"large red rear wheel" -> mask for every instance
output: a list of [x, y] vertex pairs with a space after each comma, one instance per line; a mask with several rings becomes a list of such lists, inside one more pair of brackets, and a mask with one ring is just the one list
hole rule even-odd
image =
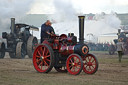
[[86, 55], [83, 59], [83, 62], [84, 66], [83, 67], [83, 71], [88, 74], [94, 74], [98, 69], [98, 61], [96, 57], [92, 54], [90, 54]]
[[52, 49], [49, 45], [45, 44], [40, 44], [42, 45], [37, 46], [34, 52], [33, 57], [33, 64], [35, 68], [38, 72], [47, 73], [52, 70], [52, 69], [54, 65], [54, 54]]
[[81, 57], [82, 56], [80, 56], [77, 54], [73, 54], [69, 55], [69, 57], [67, 59], [66, 64], [67, 70], [70, 74], [75, 75], [81, 74], [79, 73], [82, 71], [83, 65], [83, 61]]

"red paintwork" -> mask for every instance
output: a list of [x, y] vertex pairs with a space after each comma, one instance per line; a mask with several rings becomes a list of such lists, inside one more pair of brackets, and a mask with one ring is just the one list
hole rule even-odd
[[45, 44], [47, 44], [53, 48], [53, 44], [48, 42], [49, 41], [45, 40], [42, 42]]
[[68, 37], [67, 39], [70, 44], [72, 41], [72, 37]]
[[70, 46], [64, 45], [66, 46], [61, 45], [59, 49], [59, 52], [64, 55], [68, 55], [74, 53], [74, 46], [76, 45]]
[[[59, 50], [60, 53], [64, 55], [68, 55], [74, 53], [74, 46], [76, 45], [70, 46], [72, 45], [67, 46], [67, 42], [71, 43], [72, 41], [71, 42], [72, 38], [73, 37], [67, 37], [67, 35], [63, 34], [59, 36], [54, 35], [53, 37], [52, 35], [53, 41], [53, 43], [49, 43], [47, 40], [47, 39], [43, 41], [44, 44], [48, 44], [50, 46], [54, 49]], [[66, 40], [68, 41], [63, 41]]]
[[68, 38], [66, 34], [61, 34], [60, 37], [60, 39], [67, 39]]

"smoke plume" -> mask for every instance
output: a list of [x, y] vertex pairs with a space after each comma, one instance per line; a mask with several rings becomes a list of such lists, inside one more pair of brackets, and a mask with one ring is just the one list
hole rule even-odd
[[[71, 0], [54, 0], [53, 5], [54, 3], [55, 9], [55, 14], [52, 15], [54, 16], [50, 16], [49, 19], [51, 19], [52, 21], [52, 19], [56, 21], [58, 23], [53, 24], [53, 28], [54, 27], [57, 34], [68, 33], [72, 32], [76, 34], [75, 35], [79, 36], [79, 32], [78, 17], [77, 18], [78, 14], [82, 11], [80, 9], [78, 12], [78, 10], [74, 8], [72, 3]], [[85, 36], [84, 36], [87, 41], [89, 36], [86, 35], [90, 34], [94, 34], [93, 35], [92, 37], [96, 37], [102, 34], [112, 33], [114, 32], [116, 33], [118, 28], [120, 27], [121, 22], [117, 16], [116, 17], [116, 13], [112, 12], [110, 14], [106, 14], [102, 12], [101, 14], [96, 14], [93, 18], [93, 20], [87, 20], [88, 17], [86, 17], [85, 26]]]
[[67, 21], [72, 20], [76, 18], [76, 11], [73, 6], [71, 0], [54, 0], [53, 2], [55, 9], [55, 13], [51, 16], [48, 18], [55, 20], [57, 22], [63, 21]]
[[16, 22], [17, 21], [27, 13], [30, 9], [31, 5], [34, 0], [19, 0], [21, 1], [17, 0], [0, 0], [0, 13], [1, 11], [0, 16], [0, 36], [1, 38], [1, 33], [4, 32], [9, 32], [10, 30], [10, 18], [16, 18]]
[[[117, 29], [121, 28], [120, 27], [121, 22], [117, 16], [115, 15], [117, 14], [113, 14], [112, 13], [103, 15], [101, 14], [97, 14], [95, 15], [93, 20], [90, 20], [86, 19], [85, 21], [84, 32], [84, 36], [85, 40], [90, 40], [90, 39], [94, 41], [95, 42], [98, 36], [100, 36], [102, 34], [113, 33], [117, 33]], [[67, 33], [65, 34], [72, 32], [73, 34], [74, 32], [76, 36], [79, 36], [79, 30], [78, 26], [79, 27], [78, 23], [78, 19], [75, 21], [69, 21], [61, 22], [53, 24], [53, 26], [55, 29], [57, 34], [63, 33]], [[88, 35], [90, 34], [94, 36], [92, 36]], [[77, 16], [76, 18], [78, 18]]]

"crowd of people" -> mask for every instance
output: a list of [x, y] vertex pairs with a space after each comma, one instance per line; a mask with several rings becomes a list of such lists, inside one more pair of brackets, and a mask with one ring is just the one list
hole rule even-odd
[[109, 49], [110, 44], [108, 43], [96, 43], [98, 44], [92, 43], [87, 43], [88, 46], [90, 51], [108, 51]]

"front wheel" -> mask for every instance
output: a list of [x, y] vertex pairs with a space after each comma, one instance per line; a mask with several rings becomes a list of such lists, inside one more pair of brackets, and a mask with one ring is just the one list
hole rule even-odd
[[80, 56], [77, 54], [73, 54], [69, 55], [69, 57], [67, 59], [66, 64], [67, 70], [70, 74], [75, 75], [81, 74], [79, 73], [82, 71], [83, 65], [83, 61], [81, 57], [82, 56]]
[[94, 74], [98, 69], [98, 61], [96, 57], [92, 54], [89, 54], [83, 58], [83, 64], [84, 62], [83, 70], [85, 73], [90, 74]]

